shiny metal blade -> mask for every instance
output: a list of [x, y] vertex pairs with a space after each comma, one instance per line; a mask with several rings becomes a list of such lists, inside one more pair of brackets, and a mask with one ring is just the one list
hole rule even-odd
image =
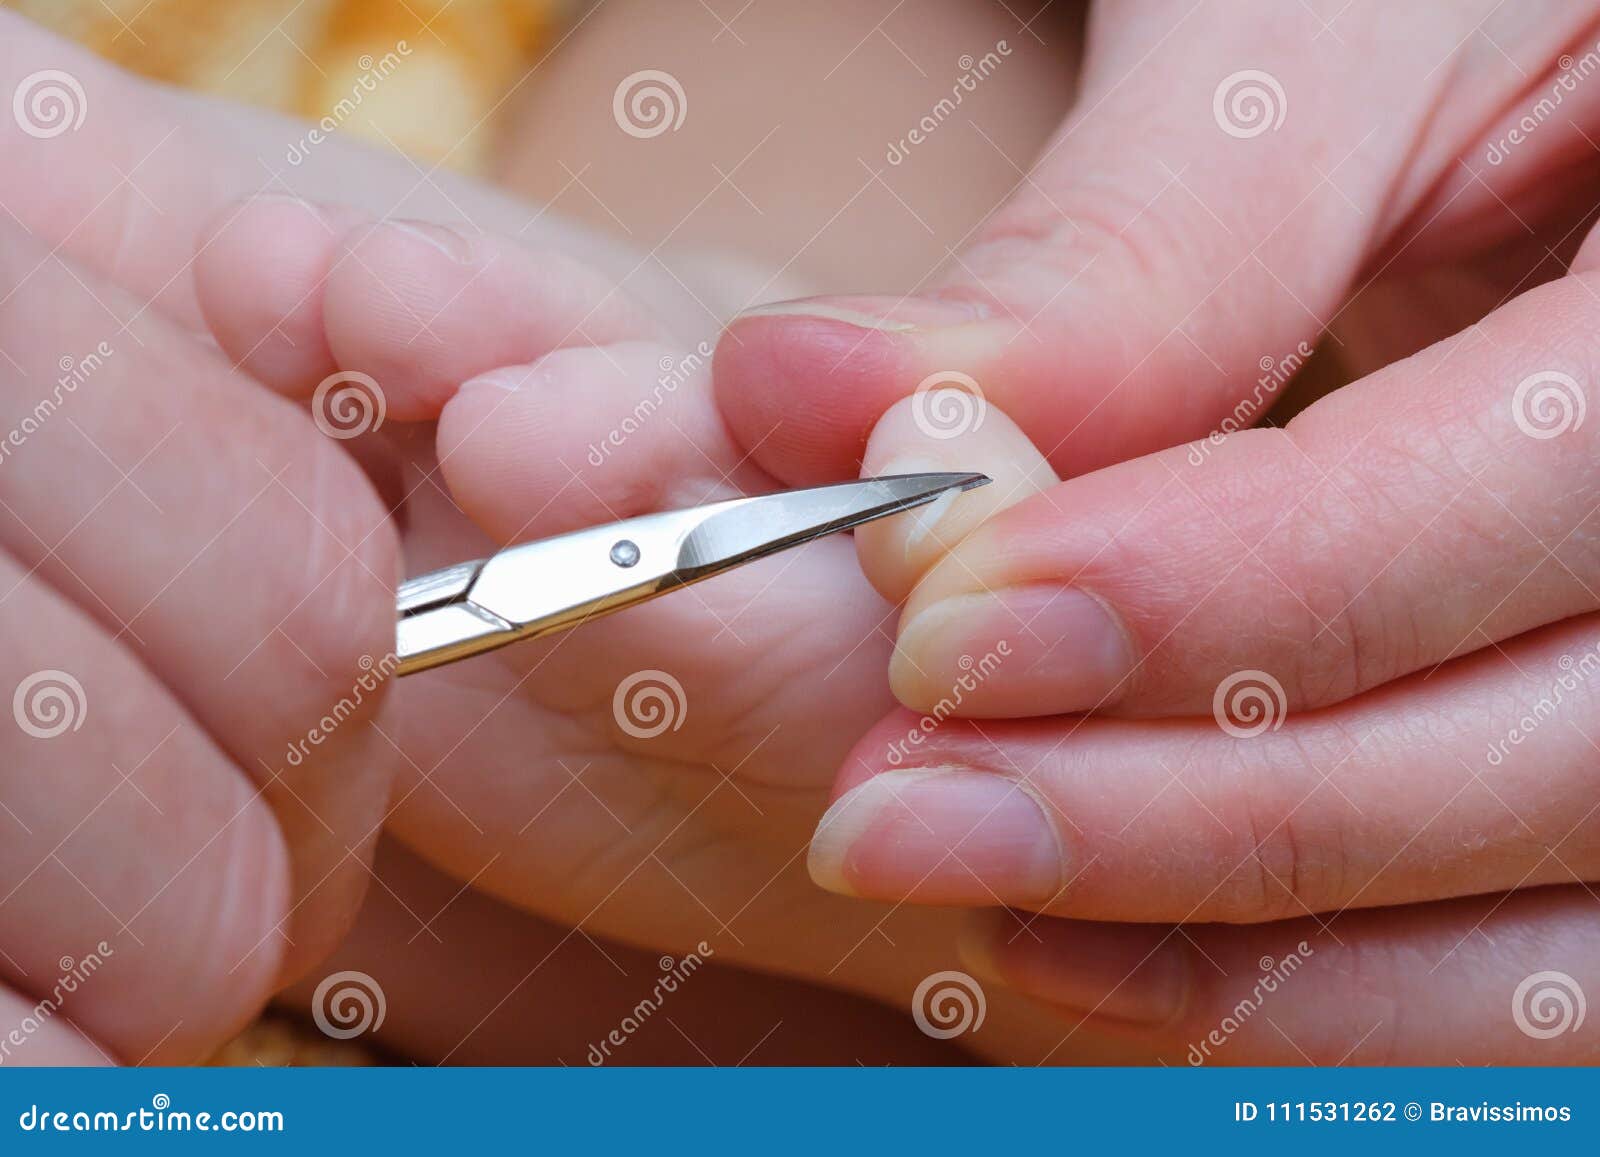
[[721, 502], [702, 507], [643, 516], [508, 548], [487, 559], [447, 568], [403, 583], [397, 602], [399, 674], [407, 674], [573, 626], [823, 536], [922, 505], [947, 492], [974, 488], [991, 481], [982, 474], [931, 473], [884, 477]]
[[678, 567], [687, 579], [705, 571], [714, 572], [769, 555], [812, 540], [920, 506], [951, 490], [963, 491], [988, 484], [988, 476], [972, 473], [924, 473], [880, 477], [779, 493], [719, 504], [683, 541]]

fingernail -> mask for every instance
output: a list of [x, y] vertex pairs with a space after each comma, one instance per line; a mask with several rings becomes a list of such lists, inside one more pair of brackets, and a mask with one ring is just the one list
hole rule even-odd
[[378, 223], [378, 228], [393, 230], [433, 248], [454, 262], [465, 265], [474, 263], [475, 251], [471, 239], [455, 230], [434, 223], [404, 219], [386, 219]]
[[890, 668], [890, 680], [898, 699], [914, 709], [928, 711], [955, 695], [962, 713], [982, 717], [1015, 717], [1091, 710], [1115, 702], [1123, 693], [1135, 659], [1124, 630], [1101, 600], [1081, 590], [1049, 584], [1036, 584], [946, 598], [919, 612], [900, 630]]
[[1036, 917], [1001, 910], [972, 913], [958, 937], [958, 952], [967, 969], [980, 979], [1081, 1014], [1146, 1026], [1168, 1024], [1179, 1018], [1187, 1004], [1192, 980], [1191, 959], [1182, 939], [1166, 928], [1113, 925]]
[[910, 332], [922, 328], [952, 325], [981, 320], [988, 314], [982, 304], [966, 304], [923, 298], [908, 298], [903, 300], [843, 297], [824, 299], [799, 299], [765, 304], [742, 311], [734, 321], [762, 317], [810, 318], [840, 322], [859, 328], [895, 333]]
[[[898, 517], [905, 520], [905, 529], [902, 535], [906, 557], [910, 557], [930, 538], [937, 538], [938, 525], [964, 492], [957, 490], [946, 490], [933, 500], [904, 513]], [[900, 457], [878, 466], [872, 473], [884, 476], [924, 473], [935, 473], [951, 470], [950, 464], [938, 462], [929, 457]]]
[[828, 890], [847, 895], [937, 903], [994, 903], [997, 897], [1013, 903], [1042, 902], [1054, 896], [1065, 873], [1065, 852], [1057, 830], [1032, 794], [1013, 779], [963, 768], [892, 770], [874, 776], [842, 796], [825, 813], [812, 840], [808, 865], [813, 880]]

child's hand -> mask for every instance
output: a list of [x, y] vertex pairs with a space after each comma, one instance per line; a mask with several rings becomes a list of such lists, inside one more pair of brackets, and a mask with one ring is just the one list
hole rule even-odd
[[[390, 690], [403, 766], [388, 829], [430, 861], [521, 908], [583, 930], [674, 953], [708, 941], [721, 959], [874, 993], [902, 1005], [923, 976], [955, 964], [955, 921], [935, 912], [898, 913], [824, 894], [806, 876], [804, 850], [849, 746], [894, 704], [885, 680], [891, 611], [861, 574], [850, 539], [840, 535], [563, 633], [405, 679]], [[640, 514], [778, 488], [733, 447], [709, 389], [709, 349], [643, 296], [549, 249], [422, 222], [375, 221], [348, 209], [261, 198], [223, 211], [196, 267], [201, 306], [224, 350], [279, 391], [304, 397], [335, 372], [365, 373], [382, 386], [389, 418], [380, 432], [354, 442], [403, 514], [403, 552], [412, 573], [483, 555], [504, 544]]]
[[[916, 512], [857, 535], [866, 569], [886, 596], [907, 599], [891, 674], [906, 705], [855, 747], [811, 850], [812, 876], [836, 892], [881, 900], [1019, 908], [1073, 921], [991, 915], [973, 925], [967, 947], [974, 967], [1101, 1025], [1124, 1021], [1127, 1035], [1177, 1063], [1279, 962], [1295, 957], [1291, 992], [1209, 1058], [1222, 1061], [1569, 1062], [1594, 1054], [1596, 1030], [1532, 1033], [1559, 1003], [1549, 990], [1600, 990], [1600, 928], [1592, 882], [1600, 879], [1600, 809], [1595, 771], [1600, 725], [1600, 608], [1594, 559], [1600, 426], [1514, 399], [1517, 382], [1545, 370], [1549, 389], [1597, 380], [1590, 333], [1599, 281], [1588, 248], [1569, 278], [1526, 294], [1472, 330], [1314, 405], [1287, 427], [1182, 447], [1055, 485], [1036, 450], [992, 407], [977, 430], [942, 441], [919, 432], [914, 401], [893, 406], [869, 443], [864, 468], [985, 469], [999, 479], [936, 522]], [[974, 528], [984, 505], [1008, 507]]]
[[162, 315], [0, 220], [0, 431], [0, 687], [13, 712], [0, 728], [0, 1022], [15, 1027], [0, 1043], [0, 1064], [197, 1061], [241, 1027], [276, 988], [330, 952], [355, 916], [390, 787], [394, 751], [374, 727], [382, 684], [366, 667], [392, 649], [397, 536], [366, 477], [300, 410], [265, 392]]
[[[588, 627], [396, 684], [378, 720], [343, 719], [335, 734], [363, 737], [365, 770], [284, 756], [369, 674], [328, 658], [379, 660], [392, 643], [396, 524], [410, 573], [480, 555], [502, 540], [775, 484], [733, 450], [715, 414], [697, 342], [718, 324], [713, 293], [678, 285], [679, 274], [481, 187], [331, 139], [293, 170], [276, 163], [302, 126], [139, 83], [0, 9], [0, 91], [49, 61], [81, 82], [91, 109], [79, 130], [46, 140], [24, 135], [1, 117], [0, 204], [76, 269], [42, 257], [19, 265], [7, 310], [34, 299], [34, 277], [76, 281], [121, 312], [112, 282], [132, 294], [147, 328], [203, 327], [202, 302], [231, 354], [282, 391], [305, 397], [337, 366], [375, 375], [390, 407], [380, 430], [341, 442], [315, 434], [316, 486], [289, 492], [255, 461], [277, 468], [280, 456], [250, 453], [264, 422], [315, 431], [303, 412], [248, 387], [198, 342], [146, 341], [165, 361], [122, 360], [141, 391], [121, 437], [150, 435], [142, 422], [176, 418], [157, 402], [197, 363], [221, 384], [181, 398], [227, 410], [222, 433], [196, 418], [192, 436], [210, 435], [164, 507], [208, 528], [238, 479], [260, 476], [258, 509], [289, 518], [256, 529], [257, 562], [207, 584], [197, 611], [187, 581], [174, 581], [197, 654], [224, 667], [195, 669], [195, 692], [229, 704], [271, 741], [228, 753], [287, 802], [265, 828], [288, 834], [294, 877], [264, 911], [219, 898], [182, 909], [215, 935], [223, 902], [263, 924], [235, 933], [251, 944], [283, 922], [298, 972], [342, 932], [368, 873], [367, 852], [385, 808], [386, 759], [402, 766], [394, 825], [427, 858], [538, 913], [665, 952], [711, 942], [719, 958], [870, 993], [904, 1010], [924, 977], [955, 965], [956, 919], [924, 909], [889, 909], [825, 895], [804, 874], [805, 849], [838, 764], [856, 737], [893, 704], [882, 676], [890, 650], [886, 605], [864, 582], [847, 539], [831, 539]], [[211, 958], [170, 963], [182, 927], [122, 959], [144, 969], [125, 983], [75, 995], [66, 1008], [119, 1059], [190, 1060], [221, 1040], [272, 988], [272, 967], [202, 975]], [[191, 895], [148, 866], [197, 849], [163, 831], [113, 864], [128, 892], [97, 889], [135, 929]], [[0, 921], [45, 958], [88, 949], [51, 938], [55, 908], [19, 906], [49, 876], [51, 841], [0, 875], [17, 896], [0, 906]], [[684, 688], [682, 726], [647, 739], [625, 732], [612, 706], [619, 685], [657, 668]], [[1002, 993], [992, 998], [981, 1047], [1024, 1060], [1039, 1054], [1037, 1017]], [[296, 609], [253, 658], [310, 655], [323, 674], [245, 678], [232, 632], [243, 624], [261, 634]], [[370, 604], [298, 603], [357, 546], [374, 574]], [[208, 887], [232, 882], [209, 868], [257, 808], [233, 821], [194, 811], [211, 842], [187, 870]], [[129, 787], [106, 801], [51, 792], [62, 822], [49, 826], [0, 797], [41, 834], [110, 815]], [[17, 1001], [35, 1001], [54, 976], [7, 940]], [[39, 574], [90, 565], [67, 553], [94, 521], [24, 548], [50, 554]], [[382, 213], [458, 221], [475, 235], [463, 255], [459, 233], [370, 227]], [[147, 530], [92, 561], [148, 579], [134, 564], [162, 543]], [[236, 202], [265, 184], [365, 208], [314, 210], [287, 198]], [[77, 446], [65, 412], [51, 428], [83, 478], [101, 459]], [[152, 589], [119, 612], [154, 646]], [[137, 483], [159, 459], [102, 438]], [[163, 728], [139, 751], [116, 760], [142, 787]], [[81, 1055], [63, 1017], [45, 1034], [56, 1057]], [[51, 463], [20, 453], [0, 467], [0, 485]], [[5, 351], [20, 363], [35, 339], [25, 324]], [[209, 240], [196, 277], [195, 232], [212, 219]], [[205, 544], [180, 524], [174, 541], [196, 555]], [[283, 882], [267, 848], [257, 883]], [[517, 235], [527, 249], [483, 235], [472, 223]], [[125, 482], [110, 510], [143, 505]], [[341, 445], [396, 511], [375, 500]], [[56, 855], [90, 883], [68, 842]], [[292, 589], [258, 582], [294, 570]], [[339, 261], [349, 240], [368, 266]], [[327, 407], [322, 425], [361, 411]], [[1075, 1055], [1105, 1055], [1088, 1039]]]

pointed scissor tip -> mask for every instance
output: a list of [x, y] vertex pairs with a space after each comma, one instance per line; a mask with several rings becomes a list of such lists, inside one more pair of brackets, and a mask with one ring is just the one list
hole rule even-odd
[[986, 484], [991, 479], [978, 473], [925, 473], [874, 477], [735, 501], [708, 517], [685, 539], [680, 558], [680, 568], [696, 571], [724, 568], [920, 506], [951, 490], [962, 491]]

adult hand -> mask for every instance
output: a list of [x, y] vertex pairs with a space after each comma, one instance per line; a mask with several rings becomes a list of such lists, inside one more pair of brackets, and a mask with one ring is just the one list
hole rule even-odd
[[[735, 321], [719, 345], [715, 372], [720, 403], [737, 437], [768, 470], [793, 484], [835, 478], [853, 471], [874, 421], [921, 382], [965, 376], [1020, 425], [1065, 477], [1259, 418], [1319, 332], [1338, 325], [1353, 286], [1472, 257], [1519, 237], [1557, 246], [1591, 208], [1600, 103], [1596, 5], [1491, 3], [1288, 5], [1262, 0], [1183, 4], [1136, 0], [1092, 6], [1081, 94], [1071, 115], [1015, 190], [958, 254], [942, 254], [920, 291], [908, 296], [823, 298], [761, 307]], [[1489, 309], [1525, 272], [1497, 269]], [[1472, 318], [1424, 334], [1442, 338]], [[898, 190], [915, 214], [916, 188]], [[1395, 329], [1394, 307], [1379, 321]]]

